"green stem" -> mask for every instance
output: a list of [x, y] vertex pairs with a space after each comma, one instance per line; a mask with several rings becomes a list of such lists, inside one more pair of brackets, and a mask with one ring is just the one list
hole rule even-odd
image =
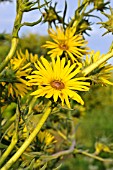
[[81, 4], [81, 0], [78, 0], [78, 6], [79, 8]]
[[0, 159], [0, 168], [1, 166], [4, 162], [13, 149], [15, 146], [18, 140], [17, 137], [17, 133], [13, 133], [15, 134], [13, 135], [11, 143], [8, 147], [6, 151], [5, 151]]
[[82, 71], [82, 73], [85, 77], [87, 75], [95, 69], [100, 65], [112, 57], [113, 57], [113, 49], [111, 52], [102, 57], [97, 61], [86, 68]]
[[[11, 45], [12, 44], [9, 52], [5, 59], [0, 65], [0, 72], [4, 71], [3, 70], [11, 59], [15, 53], [15, 51], [16, 51], [19, 39], [18, 33], [20, 29], [22, 19], [23, 15], [23, 12], [18, 8], [16, 16], [14, 23], [14, 24], [12, 35], [13, 38], [12, 39]], [[17, 7], [18, 5], [18, 0], [17, 2]], [[0, 77], [2, 75], [1, 73]]]
[[35, 103], [37, 99], [36, 97], [32, 97], [32, 99], [29, 104], [28, 116], [30, 114]]
[[19, 149], [12, 157], [1, 169], [2, 170], [8, 170], [18, 159], [26, 149], [31, 143], [38, 133], [43, 125], [47, 119], [51, 112], [51, 109], [49, 105], [46, 109], [46, 110], [41, 119], [40, 122], [39, 122], [34, 130], [30, 135]]
[[[18, 38], [13, 38], [12, 41], [12, 45], [10, 50], [4, 61], [0, 64], [0, 72], [3, 70], [8, 63], [9, 61], [13, 56], [16, 50], [18, 42]], [[0, 74], [0, 76], [1, 76], [1, 75]]]
[[[78, 17], [79, 15], [79, 19], [76, 20], [76, 16], [75, 15], [75, 20], [73, 24], [73, 27], [77, 28], [77, 27], [82, 20], [84, 16], [85, 11], [88, 5], [88, 3], [84, 5], [82, 11], [82, 13], [78, 12], [77, 13]], [[82, 3], [83, 5], [83, 2]]]
[[113, 162], [113, 160], [112, 159], [108, 159], [102, 158], [93, 154], [89, 153], [88, 152], [77, 149], [75, 149], [74, 152], [76, 154], [83, 154], [84, 155], [92, 158], [103, 162]]
[[42, 155], [40, 161], [39, 159], [39, 163], [36, 164], [34, 168], [38, 168], [38, 167], [47, 163], [52, 160], [56, 159], [63, 156], [68, 155], [72, 153], [73, 153], [75, 146], [75, 140], [73, 140], [71, 145], [69, 149], [67, 150], [60, 151], [54, 154], [48, 156], [46, 155]]
[[9, 119], [8, 120], [3, 126], [2, 128], [4, 132], [5, 131], [6, 131], [15, 120], [16, 116], [16, 114], [14, 115]]
[[5, 161], [8, 156], [11, 152], [15, 146], [18, 140], [18, 131], [19, 121], [20, 113], [18, 105], [17, 104], [16, 113], [16, 118], [15, 125], [15, 129], [11, 142], [9, 146], [3, 154], [0, 160], [0, 168], [1, 166]]

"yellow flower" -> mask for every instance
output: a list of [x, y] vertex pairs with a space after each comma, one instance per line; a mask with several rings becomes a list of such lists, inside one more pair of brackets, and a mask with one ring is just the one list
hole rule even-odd
[[12, 95], [10, 96], [14, 97], [15, 95], [17, 97], [19, 94], [22, 98], [28, 91], [28, 90], [32, 89], [28, 86], [29, 84], [25, 79], [24, 77], [24, 79], [22, 78], [24, 75], [27, 76], [30, 74], [28, 73], [30, 70], [31, 69], [22, 70], [22, 68], [20, 69], [16, 72], [15, 71], [15, 76], [14, 80], [15, 78], [14, 82], [8, 83], [8, 96]]
[[25, 60], [31, 63], [33, 63], [37, 61], [38, 57], [38, 55], [37, 54], [33, 55], [33, 54], [28, 52], [28, 50], [25, 51], [25, 53], [24, 55], [20, 49], [20, 53], [17, 52], [17, 56], [21, 55], [24, 59], [25, 57]]
[[15, 94], [16, 97], [19, 96], [23, 97], [28, 91], [28, 90], [32, 89], [31, 88], [22, 83], [9, 83], [8, 86], [8, 98], [10, 96], [14, 97]]
[[24, 53], [22, 53], [21, 49], [18, 53], [18, 50], [16, 53], [16, 57], [12, 59], [11, 59], [10, 63], [13, 65], [13, 69], [17, 68], [15, 69], [17, 69], [23, 66], [28, 63], [29, 63], [29, 65], [32, 63], [36, 62], [38, 58], [38, 55], [37, 54], [33, 55], [33, 54], [28, 52], [28, 50], [25, 51], [25, 55]]
[[47, 131], [40, 131], [38, 135], [38, 138], [40, 142], [45, 144], [47, 146], [52, 145], [50, 144], [56, 143], [55, 137], [52, 135]]
[[54, 57], [60, 56], [64, 53], [63, 52], [69, 56], [73, 62], [76, 61], [76, 62], [80, 59], [81, 59], [84, 54], [88, 54], [87, 53], [88, 48], [86, 46], [87, 42], [83, 39], [82, 35], [78, 34], [79, 35], [74, 35], [76, 30], [75, 31], [75, 27], [72, 27], [68, 28], [64, 31], [65, 30], [61, 27], [57, 27], [56, 29], [56, 33], [51, 27], [48, 32], [50, 36], [53, 40], [55, 42], [47, 41], [46, 40], [46, 44], [41, 47], [43, 47], [51, 49], [48, 53], [49, 55], [50, 53], [50, 57], [56, 58]]
[[113, 150], [110, 149], [109, 145], [104, 144], [106, 143], [96, 142], [95, 145], [95, 155], [98, 155], [100, 152], [105, 151], [103, 152], [113, 153]]
[[12, 97], [16, 96], [16, 98], [19, 94], [22, 98], [31, 88], [29, 87], [30, 85], [26, 79], [26, 75], [27, 77], [30, 73], [32, 69], [31, 66], [31, 59], [33, 63], [35, 61], [37, 60], [37, 56], [36, 54], [33, 58], [33, 55], [28, 53], [27, 49], [24, 55], [20, 50], [20, 54], [18, 51], [16, 57], [12, 59], [11, 60], [10, 62], [11, 66], [11, 70], [13, 77], [13, 81], [10, 83], [8, 83], [8, 96], [12, 96]]
[[[99, 67], [92, 71], [91, 74], [92, 81], [96, 82], [94, 83], [99, 83], [103, 85], [110, 84], [108, 85], [113, 85], [113, 83], [108, 80], [110, 77], [111, 79], [111, 74], [112, 74], [111, 70], [113, 70], [113, 66], [112, 65], [107, 63], [108, 62], [105, 62], [100, 65], [99, 66]], [[101, 51], [97, 51], [96, 53], [92, 50], [90, 54], [90, 58], [87, 54], [86, 57], [86, 58], [83, 64], [85, 67], [86, 67], [92, 64], [93, 63], [97, 62], [100, 58], [104, 56], [103, 54], [101, 57], [100, 52]]]
[[52, 63], [49, 63], [46, 59], [42, 57], [40, 62], [39, 60], [36, 65], [35, 63], [35, 68], [36, 66], [37, 70], [32, 72], [33, 75], [28, 76], [29, 80], [30, 78], [29, 82], [33, 84], [31, 85], [38, 85], [38, 89], [35, 91], [31, 93], [31, 95], [35, 95], [37, 97], [44, 96], [47, 98], [51, 98], [53, 95], [54, 102], [58, 102], [57, 101], [59, 97], [63, 105], [64, 105], [64, 101], [69, 108], [70, 108], [70, 105], [69, 98], [71, 98], [79, 103], [83, 105], [85, 103], [77, 92], [78, 91], [88, 91], [89, 89], [89, 85], [91, 85], [87, 82], [83, 82], [87, 80], [86, 79], [85, 77], [74, 77], [80, 72], [81, 66], [81, 64], [77, 65], [79, 64], [75, 63], [71, 65], [71, 61], [69, 59], [66, 65], [66, 59], [64, 58], [63, 57], [60, 61], [60, 57], [57, 57], [57, 58], [56, 62], [54, 58], [52, 58]]

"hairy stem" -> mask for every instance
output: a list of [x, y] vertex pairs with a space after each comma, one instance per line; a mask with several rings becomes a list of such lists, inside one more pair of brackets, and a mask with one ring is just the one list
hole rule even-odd
[[2, 170], [8, 170], [18, 159], [26, 149], [31, 143], [38, 133], [43, 125], [47, 119], [51, 112], [51, 110], [50, 106], [48, 106], [45, 111], [42, 117], [34, 130], [30, 135], [19, 149], [12, 157], [1, 169]]
[[[2, 72], [5, 67], [6, 67], [8, 63], [14, 55], [17, 48], [18, 43], [19, 39], [18, 34], [20, 28], [23, 15], [23, 12], [19, 9], [18, 8], [16, 15], [15, 22], [14, 20], [14, 25], [12, 33], [12, 38], [11, 47], [9, 52], [5, 59], [0, 65], [0, 72]], [[18, 0], [17, 2], [17, 7], [18, 5]]]
[[6, 151], [5, 151], [0, 159], [0, 167], [2, 165], [8, 156], [11, 152], [15, 146], [18, 140], [17, 137], [17, 133], [14, 133], [13, 138], [12, 136], [12, 140]]
[[102, 158], [91, 153], [86, 152], [88, 151], [84, 151], [77, 149], [75, 149], [74, 152], [76, 154], [83, 154], [84, 155], [92, 158], [98, 160], [102, 162], [113, 162], [113, 160], [112, 159], [108, 159]]
[[40, 166], [45, 164], [50, 161], [58, 158], [65, 155], [68, 155], [74, 152], [74, 150], [76, 143], [75, 145], [75, 140], [73, 140], [71, 145], [69, 149], [61, 151], [58, 152], [49, 156], [42, 156], [41, 159], [41, 163], [39, 160], [39, 164], [38, 164], [34, 167], [36, 168]]
[[78, 6], [79, 8], [81, 4], [81, 0], [78, 0]]
[[[13, 38], [12, 40], [12, 44], [9, 52], [5, 59], [0, 65], [0, 72], [3, 70], [13, 56], [16, 50], [18, 42], [18, 38]], [[1, 76], [1, 75], [0, 74], [0, 76]]]
[[86, 68], [82, 71], [82, 74], [85, 76], [89, 74], [90, 73], [100, 65], [112, 57], [113, 57], [113, 49], [111, 52], [102, 57], [97, 61]]
[[0, 160], [0, 166], [4, 163], [6, 159], [9, 155], [15, 146], [18, 140], [18, 131], [19, 121], [20, 113], [18, 105], [17, 104], [16, 113], [15, 127], [14, 135], [13, 136], [10, 144], [6, 150], [3, 154]]

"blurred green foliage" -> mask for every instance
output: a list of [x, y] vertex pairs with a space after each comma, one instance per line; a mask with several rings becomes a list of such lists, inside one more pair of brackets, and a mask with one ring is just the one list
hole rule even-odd
[[[47, 52], [48, 51], [44, 48], [39, 48], [46, 42], [44, 41], [49, 40], [49, 37], [47, 36], [42, 36], [35, 34], [29, 33], [31, 34], [25, 35], [24, 35], [20, 38], [17, 50], [21, 49], [24, 53], [26, 49], [30, 52], [28, 53], [37, 54], [38, 54], [39, 58], [41, 55], [45, 55]], [[5, 56], [6, 58], [6, 56], [10, 49], [11, 39], [11, 35], [5, 34], [6, 33], [1, 33], [0, 36], [0, 64], [3, 60]]]
[[[77, 147], [79, 147], [87, 150], [88, 147], [89, 151], [90, 152], [94, 152], [95, 148], [95, 143], [98, 142], [102, 142], [106, 144], [110, 144], [111, 147], [113, 147], [113, 142], [112, 144], [113, 138], [113, 87], [109, 86], [105, 87], [95, 86], [87, 93], [85, 93], [82, 97], [84, 98], [86, 109], [86, 114], [85, 116], [81, 118], [79, 127], [77, 131]], [[59, 169], [62, 170], [75, 170], [75, 168], [78, 170], [112, 170], [113, 166], [113, 164], [105, 163], [99, 162], [101, 161], [94, 160], [90, 158], [79, 155], [78, 155], [73, 158], [64, 159], [63, 164], [63, 166]], [[107, 158], [108, 156], [113, 157], [112, 154], [104, 153], [99, 154]]]
[[1, 33], [0, 36], [0, 63], [1, 63], [9, 51], [10, 49], [10, 44], [11, 36], [7, 34], [3, 33]]
[[47, 51], [45, 48], [39, 48], [50, 38], [47, 36], [42, 36], [35, 34], [31, 33], [27, 35], [23, 35], [20, 39], [20, 41], [18, 47], [19, 48], [23, 51], [26, 51], [24, 50], [28, 49], [29, 53], [38, 54], [38, 56], [45, 55]]

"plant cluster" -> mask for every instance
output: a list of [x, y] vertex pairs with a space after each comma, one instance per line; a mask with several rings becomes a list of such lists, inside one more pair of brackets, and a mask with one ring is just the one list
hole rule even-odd
[[[95, 52], [88, 47], [88, 43], [83, 34], [88, 34], [87, 31], [92, 30], [90, 21], [91, 17], [98, 17], [93, 14], [94, 11], [99, 11], [108, 18], [108, 21], [98, 23], [108, 30], [106, 33], [113, 33], [112, 15], [113, 9], [104, 0], [78, 0], [78, 6], [73, 17], [66, 23], [66, 14], [68, 6], [66, 0], [62, 16], [57, 9], [57, 2], [53, 5], [52, 1], [44, 0], [43, 4], [40, 0], [17, 0], [16, 5], [16, 15], [12, 35], [10, 51], [0, 65], [0, 97], [1, 135], [0, 139], [1, 155], [0, 164], [1, 170], [14, 169], [23, 170], [41, 169], [39, 170], [50, 169], [59, 169], [62, 165], [61, 159], [66, 155], [72, 155], [74, 158], [78, 153], [100, 161], [109, 163], [109, 164], [113, 162], [112, 158], [105, 158], [99, 155], [102, 152], [107, 152], [112, 153], [112, 147], [101, 142], [95, 143], [95, 152], [90, 152], [77, 146], [76, 139], [76, 133], [79, 123], [79, 118], [84, 115], [85, 110], [84, 101], [82, 96], [92, 89], [97, 84], [101, 86], [113, 85], [113, 84], [110, 80], [113, 68], [113, 66], [106, 61], [113, 56], [112, 44], [107, 54], [101, 55], [99, 51]], [[43, 55], [33, 54], [27, 50], [23, 52], [21, 49], [17, 50], [19, 39], [19, 31], [24, 26], [31, 26], [31, 27], [40, 23], [45, 23], [48, 22], [48, 33], [51, 39], [47, 41], [39, 48], [47, 49], [47, 54]], [[41, 15], [39, 19], [31, 23], [29, 22], [22, 22], [23, 16], [26, 11], [28, 13], [38, 9]], [[112, 13], [108, 15], [104, 11], [108, 9]]]

